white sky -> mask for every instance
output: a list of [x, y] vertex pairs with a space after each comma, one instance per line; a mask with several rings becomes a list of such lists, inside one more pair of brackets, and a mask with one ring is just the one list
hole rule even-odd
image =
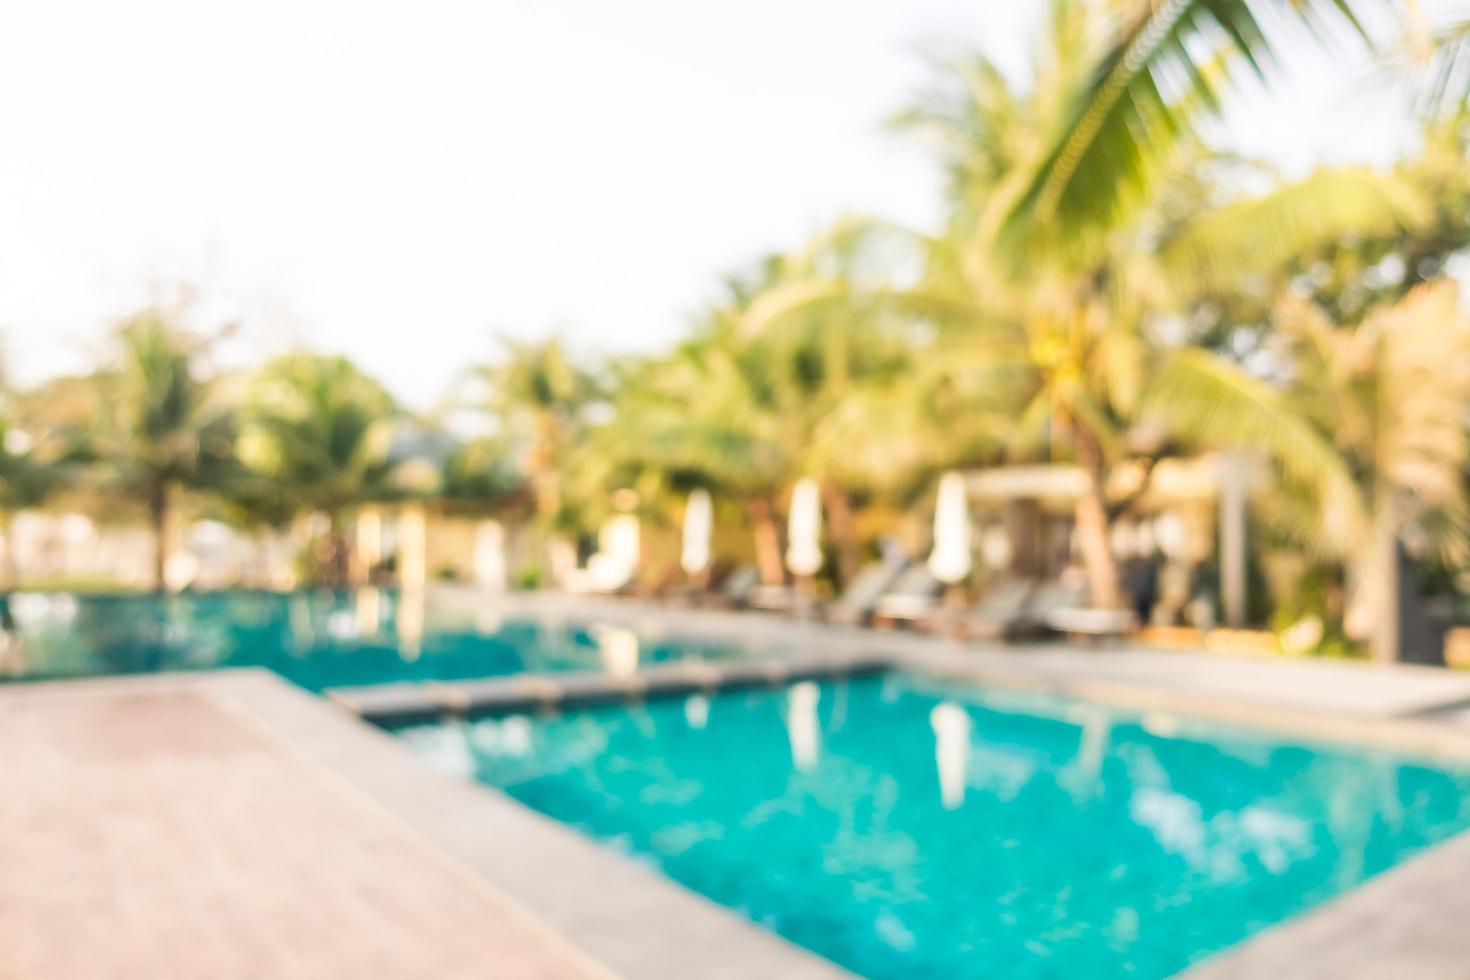
[[[719, 276], [764, 252], [792, 246], [839, 214], [860, 210], [923, 226], [937, 215], [939, 176], [920, 150], [881, 125], [927, 77], [919, 50], [977, 44], [1018, 65], [1039, 0], [619, 0], [425, 0], [416, 4], [294, 0], [38, 0], [6, 4], [0, 15], [0, 325], [8, 371], [21, 382], [87, 367], [109, 322], [182, 280], [201, 287], [200, 318], [243, 322], [232, 357], [255, 360], [297, 344], [350, 354], [412, 404], [428, 407], [464, 366], [491, 357], [496, 332], [532, 337], [560, 329], [591, 351], [645, 348], [673, 339], [716, 288]], [[1300, 62], [1287, 96], [1250, 97], [1230, 128], [1243, 145], [1302, 170], [1318, 158], [1391, 157], [1394, 128], [1364, 112], [1358, 68], [1315, 57]]]

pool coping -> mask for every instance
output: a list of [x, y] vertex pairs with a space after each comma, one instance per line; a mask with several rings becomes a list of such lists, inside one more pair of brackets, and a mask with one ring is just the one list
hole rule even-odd
[[[327, 689], [324, 696], [368, 721], [389, 726], [456, 716], [555, 710], [753, 686], [777, 686], [797, 680], [902, 671], [1096, 703], [1128, 712], [1174, 714], [1316, 741], [1379, 748], [1459, 762], [1470, 762], [1470, 725], [1450, 724], [1446, 712], [1470, 705], [1470, 675], [1451, 675], [1442, 669], [1308, 660], [1240, 660], [1244, 669], [1269, 671], [1286, 664], [1298, 675], [1343, 675], [1358, 683], [1408, 675], [1422, 684], [1446, 681], [1443, 693], [1374, 710], [1343, 710], [1325, 702], [1311, 705], [1288, 690], [1270, 690], [1267, 698], [1165, 685], [1157, 679], [1109, 675], [1105, 661], [1123, 651], [1159, 668], [1192, 656], [1214, 663], [1226, 662], [1222, 655], [1141, 650], [1123, 645], [1096, 650], [1060, 643], [1014, 646], [985, 642], [960, 642], [930, 635], [804, 622], [761, 614], [672, 608], [631, 601], [592, 600], [534, 593], [493, 599], [505, 614], [618, 624], [660, 636], [740, 643], [751, 658], [651, 664], [627, 676], [588, 671], [523, 673], [506, 677], [459, 681], [409, 682]], [[788, 652], [807, 644], [816, 649]]]
[[696, 976], [722, 980], [774, 975], [802, 980], [840, 980], [851, 973], [663, 876], [655, 869], [608, 848], [490, 788], [433, 769], [401, 741], [261, 667], [201, 673], [181, 673], [39, 682], [0, 690], [0, 700], [56, 697], [131, 697], [140, 693], [200, 692], [342, 790], [353, 793], [402, 822], [405, 829], [476, 878], [525, 924], [570, 946], [595, 970], [607, 975], [672, 980]]

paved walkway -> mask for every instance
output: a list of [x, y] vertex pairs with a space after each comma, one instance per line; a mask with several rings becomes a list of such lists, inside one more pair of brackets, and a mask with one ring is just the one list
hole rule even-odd
[[1368, 717], [1403, 717], [1458, 706], [1470, 708], [1470, 672], [1404, 665], [1386, 666], [1357, 661], [1237, 655], [1142, 647], [1122, 642], [1096, 646], [1049, 642], [1009, 645], [990, 642], [961, 642], [909, 632], [826, 626], [749, 612], [721, 612], [672, 608], [642, 602], [522, 593], [489, 600], [471, 590], [444, 589], [446, 600], [479, 604], [495, 601], [505, 615], [555, 616], [584, 621], [604, 619], [656, 633], [728, 639], [758, 652], [793, 651], [824, 654], [845, 651], [892, 658], [920, 667], [968, 668], [977, 674], [1004, 674], [1007, 681], [1070, 686], [1107, 685], [1310, 711]]
[[276, 978], [561, 978], [597, 975], [571, 949], [519, 916], [483, 884], [439, 854], [385, 811], [303, 759], [203, 688], [170, 691], [84, 683], [0, 691], [0, 745], [5, 745], [0, 803], [0, 978], [117, 978], [210, 980]]

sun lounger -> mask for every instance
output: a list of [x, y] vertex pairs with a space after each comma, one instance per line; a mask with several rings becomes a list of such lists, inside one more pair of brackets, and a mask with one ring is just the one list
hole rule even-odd
[[747, 604], [748, 608], [770, 612], [787, 612], [794, 609], [797, 597], [796, 592], [790, 585], [767, 585], [761, 584], [751, 590]]
[[1034, 631], [1037, 626], [1028, 615], [1028, 607], [1037, 589], [1037, 584], [1033, 580], [1016, 578], [996, 582], [987, 587], [978, 602], [968, 609], [951, 611], [939, 610], [922, 620], [919, 627], [928, 631], [949, 634], [962, 639], [1014, 639]]
[[1070, 638], [1098, 640], [1128, 635], [1138, 628], [1136, 613], [1128, 609], [1104, 609], [1081, 607], [1054, 609], [1046, 618], [1046, 624], [1049, 628]]
[[736, 568], [726, 575], [716, 588], [699, 596], [697, 600], [699, 605], [721, 608], [739, 608], [748, 604], [752, 593], [759, 584], [759, 575], [757, 569], [750, 565], [744, 565]]
[[873, 609], [874, 623], [914, 623], [937, 611], [943, 586], [922, 563], [911, 567], [898, 576], [891, 589], [878, 598]]
[[1125, 635], [1137, 629], [1136, 615], [1130, 610], [1093, 608], [1086, 582], [1059, 580], [1038, 591], [1038, 599], [1028, 611], [1028, 616], [1048, 630], [1073, 638], [1099, 639]]
[[824, 615], [828, 622], [844, 625], [861, 625], [866, 623], [872, 615], [879, 599], [890, 590], [907, 564], [907, 559], [899, 553], [881, 561], [871, 563], [860, 570], [844, 593], [825, 608]]

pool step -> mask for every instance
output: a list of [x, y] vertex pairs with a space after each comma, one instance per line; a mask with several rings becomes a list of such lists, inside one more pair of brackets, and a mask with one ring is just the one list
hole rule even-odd
[[870, 653], [831, 652], [724, 662], [688, 661], [652, 665], [628, 675], [587, 672], [521, 674], [499, 678], [446, 682], [398, 683], [327, 690], [326, 697], [372, 723], [392, 726], [432, 721], [447, 716], [508, 714], [554, 710], [744, 688], [777, 686], [801, 680], [867, 675], [893, 668], [890, 658]]

